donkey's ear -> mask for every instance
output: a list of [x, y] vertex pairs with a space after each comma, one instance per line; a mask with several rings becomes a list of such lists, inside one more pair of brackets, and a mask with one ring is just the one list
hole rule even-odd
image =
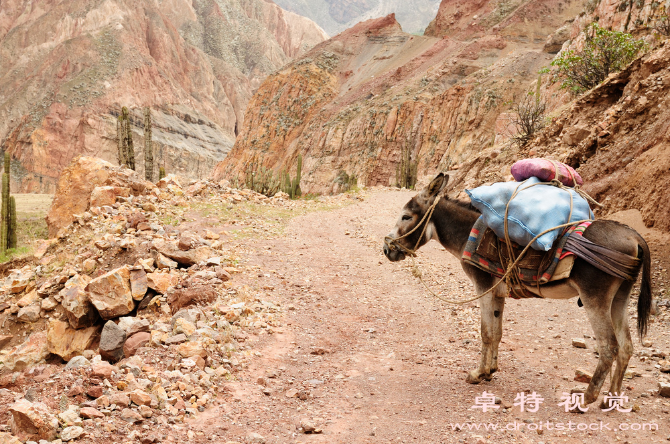
[[429, 184], [424, 191], [426, 193], [427, 197], [431, 197], [436, 196], [445, 188], [449, 180], [449, 176], [442, 173], [439, 173]]

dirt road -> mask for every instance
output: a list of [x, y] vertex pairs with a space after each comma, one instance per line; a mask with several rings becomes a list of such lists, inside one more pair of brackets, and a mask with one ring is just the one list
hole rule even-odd
[[[403, 263], [389, 263], [381, 253], [381, 238], [391, 229], [403, 204], [412, 196], [412, 192], [372, 192], [361, 202], [336, 211], [314, 213], [291, 220], [286, 237], [272, 240], [250, 240], [245, 262], [258, 270], [235, 278], [241, 284], [288, 309], [280, 327], [272, 334], [251, 335], [245, 343], [249, 353], [256, 354], [253, 365], [236, 374], [236, 380], [229, 384], [230, 397], [189, 425], [201, 437], [215, 442], [318, 443], [593, 443], [615, 442], [646, 443], [670, 440], [670, 399], [658, 397], [657, 384], [668, 376], [658, 371], [652, 352], [669, 352], [667, 307], [651, 324], [649, 338], [654, 344], [640, 355], [642, 347], [636, 339], [636, 354], [629, 369], [637, 376], [625, 381], [628, 406], [638, 412], [603, 412], [595, 404], [584, 414], [568, 414], [559, 404], [563, 393], [584, 385], [573, 381], [576, 368], [592, 373], [596, 365], [595, 343], [583, 309], [578, 308], [576, 300], [509, 300], [506, 305], [499, 369], [492, 381], [475, 386], [465, 383], [466, 372], [475, 367], [479, 353], [479, 311], [474, 303], [464, 307], [449, 306], [429, 296]], [[434, 242], [420, 251], [422, 268], [436, 276], [450, 297], [471, 297], [473, 289], [456, 260]], [[537, 412], [522, 412], [512, 403], [520, 392], [535, 393], [544, 399]], [[484, 391], [502, 399], [497, 408], [485, 412], [472, 408]], [[572, 338], [585, 338], [587, 350], [572, 347]], [[320, 429], [322, 433], [302, 434], [300, 424]], [[651, 427], [658, 426], [658, 431], [634, 430]], [[455, 424], [462, 424], [466, 430], [458, 431]]]

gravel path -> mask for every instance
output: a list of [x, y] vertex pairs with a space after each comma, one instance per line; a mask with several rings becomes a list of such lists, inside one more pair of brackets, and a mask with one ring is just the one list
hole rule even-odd
[[[569, 414], [559, 405], [562, 393], [583, 385], [573, 380], [577, 368], [592, 373], [597, 361], [591, 329], [576, 300], [507, 300], [499, 371], [492, 380], [476, 386], [465, 383], [466, 372], [474, 368], [479, 358], [479, 313], [475, 303], [462, 307], [449, 306], [429, 296], [404, 263], [390, 263], [381, 253], [381, 238], [392, 228], [401, 208], [413, 192], [379, 191], [368, 194], [363, 201], [336, 211], [314, 213], [291, 220], [286, 236], [270, 240], [249, 240], [247, 263], [254, 271], [235, 278], [266, 299], [274, 300], [288, 309], [281, 328], [273, 335], [252, 336], [245, 342], [258, 357], [230, 383], [230, 399], [199, 417], [190, 428], [236, 441], [276, 443], [597, 443], [612, 442], [649, 443], [670, 440], [670, 399], [658, 396], [657, 383], [668, 378], [655, 367], [660, 357], [650, 358], [654, 351], [669, 352], [667, 307], [662, 307], [650, 328], [652, 347], [643, 350], [636, 338], [636, 353], [629, 368], [637, 375], [624, 383], [630, 403], [638, 412], [602, 412], [595, 403], [585, 415]], [[439, 282], [450, 298], [471, 297], [473, 291], [457, 260], [433, 242], [420, 251], [421, 268]], [[513, 403], [519, 392], [535, 393], [545, 399], [537, 412], [521, 412]], [[485, 412], [471, 408], [484, 390], [502, 399], [499, 408]], [[499, 430], [454, 430], [454, 424], [496, 424]], [[658, 424], [658, 432], [615, 430], [621, 424], [634, 428], [643, 423]], [[587, 350], [572, 347], [572, 338], [585, 338]], [[598, 430], [578, 431], [579, 424], [597, 424]], [[313, 427], [319, 433], [303, 434]], [[563, 422], [565, 430], [555, 430]]]

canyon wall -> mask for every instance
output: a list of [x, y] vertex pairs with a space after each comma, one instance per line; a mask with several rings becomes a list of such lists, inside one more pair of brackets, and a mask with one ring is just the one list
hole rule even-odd
[[395, 12], [398, 21], [407, 32], [421, 34], [428, 24], [435, 16], [441, 0], [415, 0], [411, 1], [399, 0], [276, 0], [276, 3], [286, 10], [292, 11], [313, 20], [323, 28], [329, 35], [333, 36], [363, 21], [384, 16]]
[[[242, 124], [247, 101], [266, 76], [326, 38], [326, 34], [310, 20], [282, 10], [274, 3], [264, 0], [175, 0], [134, 2], [127, 0], [38, 0], [9, 0], [0, 4], [0, 132], [1, 149], [12, 155], [12, 188], [18, 192], [54, 192], [59, 173], [78, 155], [94, 156], [117, 163], [116, 118], [122, 105], [131, 108], [136, 158], [143, 159], [143, 107], [152, 107], [154, 124], [153, 135], [156, 166], [165, 166], [166, 171], [196, 178], [206, 177], [233, 145], [238, 129]], [[144, 162], [137, 162], [139, 172], [143, 173]]]
[[[421, 174], [429, 174], [461, 163], [475, 152], [495, 145], [501, 116], [508, 108], [510, 102], [526, 94], [537, 79], [539, 70], [550, 63], [553, 56], [545, 47], [550, 34], [576, 16], [584, 7], [581, 1], [534, 0], [521, 3], [515, 8], [500, 9], [501, 2], [479, 2], [475, 22], [463, 22], [464, 31], [455, 30], [453, 37], [433, 26], [430, 37], [405, 34], [393, 15], [361, 23], [317, 46], [307, 54], [266, 79], [250, 102], [240, 134], [231, 153], [216, 169], [215, 178], [233, 178], [240, 175], [250, 159], [259, 159], [272, 168], [291, 168], [298, 154], [303, 156], [303, 192], [329, 192], [337, 190], [337, 176], [341, 171], [358, 176], [360, 183], [371, 186], [394, 184], [402, 150], [410, 150], [413, 158], [418, 159]], [[472, 15], [471, 2], [444, 0], [440, 14], [451, 14], [453, 10]], [[435, 19], [450, 24], [451, 17]], [[444, 5], [458, 4], [450, 9]]]

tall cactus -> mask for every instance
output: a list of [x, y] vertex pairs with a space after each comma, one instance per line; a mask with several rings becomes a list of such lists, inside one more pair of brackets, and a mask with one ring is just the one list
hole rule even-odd
[[300, 154], [298, 155], [296, 177], [292, 180], [288, 171], [282, 170], [280, 173], [280, 187], [282, 191], [289, 195], [292, 200], [301, 196], [300, 182], [301, 178], [302, 161], [302, 157]]
[[123, 118], [121, 114], [117, 117], [117, 137], [118, 159], [119, 165], [126, 165], [125, 147], [125, 127], [123, 123]]
[[4, 169], [2, 177], [2, 200], [0, 218], [1, 218], [0, 235], [0, 250], [4, 256], [9, 247], [10, 231], [10, 154], [7, 152], [4, 153]]
[[300, 186], [301, 175], [302, 163], [302, 157], [299, 153], [297, 163], [297, 169], [296, 176], [292, 183], [292, 188], [293, 192], [292, 194], [292, 198], [296, 198], [301, 196], [302, 192]]
[[16, 202], [14, 196], [10, 196], [9, 207], [9, 213], [8, 236], [8, 248], [12, 249], [17, 247], [17, 225]]
[[145, 176], [146, 180], [153, 182], [154, 172], [153, 143], [152, 145], [152, 131], [151, 110], [148, 106], [144, 111], [144, 140], [145, 148], [144, 146], [145, 162]]
[[159, 180], [163, 179], [166, 175], [165, 169], [164, 167], [160, 167], [159, 170]]
[[118, 143], [122, 144], [123, 157], [124, 165], [130, 169], [135, 170], [135, 155], [128, 108], [123, 106], [120, 118], [121, 134], [120, 133], [121, 141]]

